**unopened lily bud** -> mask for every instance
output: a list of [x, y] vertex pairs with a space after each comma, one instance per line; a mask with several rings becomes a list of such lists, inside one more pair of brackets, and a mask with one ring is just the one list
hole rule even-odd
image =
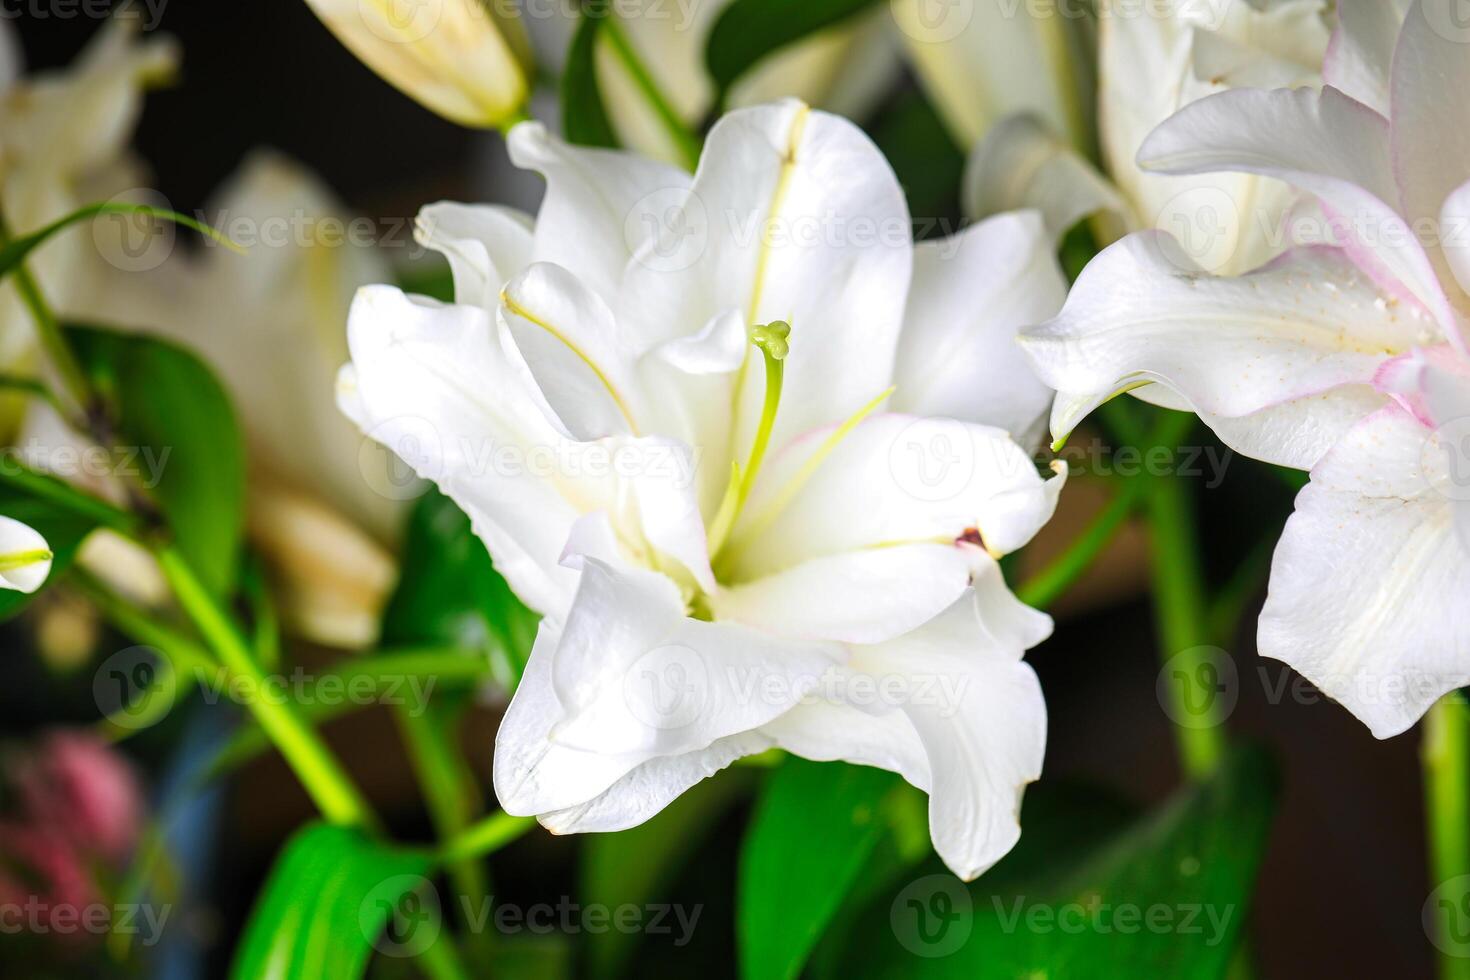
[[306, 0], [313, 10], [345, 46], [388, 82], [439, 115], [466, 126], [488, 128], [504, 126], [521, 113], [529, 91], [530, 50], [518, 13], [508, 0]]

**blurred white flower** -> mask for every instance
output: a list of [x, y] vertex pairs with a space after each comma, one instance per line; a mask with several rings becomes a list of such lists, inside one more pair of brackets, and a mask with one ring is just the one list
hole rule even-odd
[[[734, 83], [728, 95], [728, 107], [749, 106], [791, 96], [838, 114], [860, 118], [888, 93], [908, 59], [958, 145], [970, 147], [1000, 119], [1018, 111], [1038, 114], [1080, 150], [1092, 146], [1091, 30], [1087, 17], [1038, 14], [1036, 5], [995, 0], [892, 0], [770, 53]], [[639, 73], [646, 73], [683, 124], [695, 128], [716, 108], [717, 91], [704, 63], [711, 32], [731, 0], [693, 0], [686, 4], [636, 2], [617, 4], [612, 27], [620, 37], [600, 36], [595, 57], [598, 80], [609, 115], [623, 144], [659, 159], [680, 162], [680, 149], [640, 84]], [[575, 4], [557, 4], [561, 17], [531, 19], [532, 34], [547, 61], [558, 64], [579, 17]]]
[[0, 589], [32, 593], [41, 587], [50, 573], [53, 555], [45, 539], [31, 527], [10, 517], [0, 516]]
[[[0, 212], [10, 235], [29, 234], [88, 203], [136, 186], [140, 168], [125, 149], [141, 110], [144, 90], [171, 79], [179, 59], [174, 44], [167, 38], [136, 39], [138, 20], [120, 17], [104, 26], [73, 66], [64, 70], [22, 76], [19, 47], [8, 22], [0, 18]], [[91, 229], [83, 224], [54, 236], [27, 263], [51, 305], [63, 315], [82, 317], [104, 306], [115, 271], [94, 246]], [[34, 373], [38, 367], [35, 329], [12, 281], [0, 281], [0, 372]], [[0, 397], [0, 440], [14, 435], [24, 404], [10, 396]]]
[[1159, 404], [1195, 411], [1229, 446], [1255, 458], [1312, 471], [1278, 547], [1259, 633], [1260, 653], [1287, 662], [1349, 708], [1381, 738], [1406, 730], [1440, 696], [1470, 681], [1470, 361], [1465, 317], [1470, 305], [1470, 105], [1454, 95], [1470, 87], [1470, 49], [1453, 30], [1445, 0], [1420, 0], [1396, 8], [1376, 0], [1343, 0], [1322, 89], [1235, 90], [1191, 104], [1149, 136], [1139, 156], [1146, 166], [1181, 174], [1240, 171], [1288, 183], [1315, 196], [1343, 247], [1298, 248], [1246, 277], [1218, 278], [1201, 271], [1176, 241], [1157, 232], [1134, 235], [1106, 250], [1083, 273], [1059, 318], [1028, 332], [1024, 343], [1045, 380], [1060, 391], [1051, 422], [1061, 438], [1093, 407], [1129, 388]]
[[697, 175], [622, 153], [574, 148], [525, 123], [510, 134], [513, 159], [546, 175], [549, 191], [536, 223], [500, 208], [440, 204], [424, 209], [419, 231], [452, 262], [459, 305], [445, 306], [380, 286], [361, 292], [348, 325], [353, 359], [339, 380], [343, 409], [461, 504], [517, 594], [546, 618], [497, 741], [495, 785], [503, 806], [562, 832], [622, 829], [644, 821], [694, 783], [743, 756], [775, 746], [818, 760], [842, 759], [891, 769], [930, 793], [934, 844], [955, 872], [973, 877], [1016, 841], [1021, 790], [1040, 773], [1045, 707], [1023, 652], [1050, 633], [1050, 619], [1021, 605], [1004, 585], [996, 558], [1023, 545], [1050, 516], [1063, 479], [1045, 480], [1013, 436], [1029, 432], [1051, 397], [1016, 356], [1014, 331], [1057, 308], [1064, 286], [1037, 215], [1003, 215], [949, 240], [914, 246], [903, 194], [887, 162], [854, 125], [793, 101], [730, 113], [712, 131]]
[[1173, 233], [1196, 263], [1210, 271], [1232, 275], [1258, 267], [1291, 244], [1284, 223], [1300, 195], [1284, 183], [1255, 174], [1166, 175], [1145, 172], [1134, 160], [1147, 134], [1179, 109], [1211, 94], [1241, 87], [1321, 85], [1321, 65], [1331, 35], [1327, 0], [1179, 0], [1142, 4], [1128, 0], [1103, 0], [1098, 9], [1099, 59], [1098, 115], [1104, 179], [1090, 167], [1074, 139], [1060, 139], [1054, 122], [1044, 116], [1011, 117], [974, 150], [966, 178], [966, 209], [976, 215], [1025, 205], [1041, 208], [1058, 238], [1081, 218], [1101, 214], [1101, 236], [1108, 241], [1125, 231], [1155, 228]]
[[528, 94], [531, 69], [529, 45], [514, 6], [477, 0], [420, 0], [411, 4], [392, 0], [306, 0], [311, 8], [339, 40], [370, 68], [401, 91], [441, 116], [466, 126], [489, 128], [503, 126], [515, 119], [523, 109]]

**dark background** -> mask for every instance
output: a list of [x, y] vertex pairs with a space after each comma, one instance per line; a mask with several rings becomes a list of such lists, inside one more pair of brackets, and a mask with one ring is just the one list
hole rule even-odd
[[[183, 43], [183, 70], [178, 86], [150, 94], [135, 146], [156, 172], [157, 186], [178, 210], [199, 209], [253, 147], [271, 146], [311, 166], [358, 212], [386, 219], [411, 217], [420, 204], [440, 197], [520, 199], [527, 185], [506, 176], [500, 137], [465, 131], [432, 115], [376, 78], [330, 36], [301, 0], [169, 1], [161, 25]], [[1417, 731], [1383, 743], [1332, 703], [1267, 703], [1287, 668], [1256, 657], [1252, 634], [1258, 595], [1229, 651], [1239, 670], [1239, 701], [1230, 725], [1271, 745], [1284, 773], [1281, 805], [1251, 918], [1261, 976], [1430, 976], [1432, 957], [1419, 917], [1427, 893]], [[1164, 797], [1179, 781], [1171, 728], [1155, 697], [1158, 655], [1146, 594], [1060, 619], [1057, 635], [1029, 656], [1041, 675], [1051, 718], [1045, 779], [1078, 778], [1104, 784], [1142, 803]], [[218, 856], [216, 908], [209, 918], [224, 953], [279, 842], [311, 809], [283, 766], [271, 760], [253, 766], [229, 789], [225, 852]], [[1290, 509], [1290, 491], [1263, 466], [1236, 458], [1222, 487], [1200, 491], [1203, 538], [1216, 584], [1257, 541], [1276, 534]], [[424, 827], [410, 773], [387, 718], [368, 713], [330, 726], [329, 735], [382, 808], [408, 834]], [[734, 855], [741, 827], [737, 818], [724, 826], [678, 890], [705, 904], [697, 960], [729, 964]], [[545, 901], [575, 890], [575, 842], [535, 835], [506, 852], [499, 891]], [[100, 23], [82, 16], [38, 18], [24, 12], [32, 0], [2, 6], [21, 35], [31, 70], [69, 63]], [[21, 667], [21, 681], [0, 692], [5, 727], [15, 733], [56, 721], [50, 681]], [[469, 734], [470, 748], [487, 783], [495, 718], [487, 712]], [[0, 634], [7, 659], [19, 657], [13, 635]], [[148, 754], [148, 738], [133, 750]], [[73, 699], [82, 720], [87, 706]]]

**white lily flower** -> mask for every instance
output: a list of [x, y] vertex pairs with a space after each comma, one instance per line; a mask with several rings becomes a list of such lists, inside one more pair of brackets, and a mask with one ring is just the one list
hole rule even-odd
[[[730, 107], [749, 106], [791, 96], [842, 115], [861, 116], [885, 95], [907, 56], [955, 141], [970, 147], [1001, 119], [1015, 113], [1035, 113], [1078, 150], [1093, 144], [1090, 23], [1086, 17], [1036, 11], [1034, 4], [1009, 4], [1001, 0], [894, 0], [889, 4], [847, 19], [768, 55], [735, 83], [727, 98]], [[714, 109], [715, 87], [705, 68], [705, 54], [713, 27], [732, 0], [694, 0], [675, 6], [658, 0], [619, 4], [612, 25], [622, 36], [617, 43], [606, 35], [599, 39], [595, 65], [607, 110], [623, 144], [660, 159], [678, 162], [681, 152], [643, 89], [640, 74], [648, 75], [683, 124], [694, 128]], [[568, 44], [579, 15], [575, 4], [558, 6], [564, 17], [533, 20], [532, 33], [548, 62], [555, 63]]]
[[[652, 82], [680, 123], [696, 130], [716, 108], [717, 89], [704, 64], [711, 31], [732, 0], [683, 0], [675, 5], [664, 0], [626, 0], [609, 6], [594, 54], [595, 71], [606, 110], [622, 145], [656, 159], [682, 164], [684, 151], [643, 87], [642, 75]], [[728, 95], [729, 107], [746, 107], [792, 96], [842, 115], [860, 115], [880, 97], [901, 68], [886, 11], [877, 10], [826, 29], [769, 55], [734, 84]], [[526, 18], [539, 61], [560, 67], [582, 15], [578, 3], [557, 3], [543, 16]]]
[[1393, 9], [1374, 0], [1344, 0], [1321, 90], [1243, 90], [1217, 95], [1188, 106], [1148, 137], [1139, 159], [1168, 173], [1245, 172], [1283, 181], [1315, 196], [1343, 247], [1299, 248], [1246, 277], [1216, 278], [1199, 269], [1172, 239], [1153, 233], [1128, 238], [1105, 251], [1084, 272], [1060, 317], [1028, 333], [1025, 345], [1044, 378], [1062, 392], [1053, 413], [1053, 434], [1061, 438], [1093, 407], [1127, 388], [1158, 403], [1196, 411], [1228, 445], [1247, 455], [1312, 472], [1278, 548], [1259, 634], [1260, 652], [1292, 665], [1384, 737], [1406, 730], [1441, 694], [1470, 682], [1470, 549], [1465, 531], [1470, 465], [1470, 372], [1465, 323], [1470, 303], [1470, 120], [1464, 101], [1447, 95], [1470, 85], [1470, 52], [1441, 0], [1419, 0]]
[[[19, 49], [8, 23], [0, 21], [0, 212], [11, 235], [32, 233], [97, 198], [107, 198], [138, 183], [137, 169], [125, 149], [142, 107], [142, 92], [171, 78], [179, 60], [174, 43], [167, 38], [137, 40], [138, 21], [120, 16], [102, 28], [74, 65], [65, 70], [22, 76]], [[90, 227], [63, 230], [29, 258], [28, 266], [53, 307], [65, 316], [85, 316], [104, 303], [115, 273], [94, 244]], [[31, 317], [9, 280], [0, 283], [0, 371], [27, 374], [36, 371], [38, 348]], [[0, 438], [8, 439], [21, 419], [23, 405], [7, 396], [0, 400]]]
[[343, 44], [384, 80], [434, 112], [461, 125], [484, 128], [503, 127], [522, 111], [529, 92], [530, 49], [519, 15], [513, 6], [476, 0], [438, 0], [401, 4], [394, 0], [307, 0], [309, 6]]
[[1042, 5], [991, 0], [891, 0], [892, 14], [918, 75], [960, 147], [972, 147], [1000, 120], [1018, 113], [1036, 117], [1071, 147], [1085, 152], [1094, 141], [1091, 22], [1080, 7], [1069, 10], [1066, 4]]
[[[386, 278], [389, 270], [378, 251], [359, 240], [360, 227], [319, 181], [291, 161], [263, 151], [252, 156], [203, 211], [204, 219], [248, 246], [244, 255], [210, 244], [197, 254], [174, 249], [154, 268], [122, 272], [112, 279], [106, 308], [95, 315], [106, 325], [164, 337], [197, 353], [221, 379], [239, 415], [249, 451], [248, 528], [252, 542], [269, 565], [283, 617], [292, 631], [321, 644], [350, 649], [372, 644], [397, 572], [388, 547], [397, 539], [406, 500], [415, 495], [414, 486], [392, 482], [394, 463], [335, 410], [333, 382], [348, 349], [340, 327], [358, 287]], [[145, 551], [124, 560], [126, 542], [110, 540], [106, 551], [89, 546], [81, 560], [142, 602], [165, 602], [168, 593]], [[39, 406], [27, 414], [21, 437], [22, 457], [39, 469], [52, 470], [51, 459], [75, 459], [88, 445], [50, 410]], [[113, 480], [88, 480], [91, 491], [121, 500]]]
[[0, 516], [0, 589], [34, 593], [43, 585], [50, 573], [53, 555], [44, 537], [29, 526], [13, 518]]
[[391, 483], [393, 462], [379, 448], [365, 444], [352, 425], [335, 410], [334, 378], [348, 351], [340, 326], [357, 289], [389, 275], [383, 255], [352, 231], [359, 228], [332, 193], [299, 165], [271, 153], [253, 154], [206, 210], [207, 219], [249, 240], [245, 256], [211, 246], [198, 258], [180, 253], [174, 266], [135, 279], [129, 295], [139, 300], [121, 311], [130, 326], [168, 337], [200, 354], [223, 381], [238, 411], [250, 446], [249, 532], [276, 576], [282, 611], [290, 626], [317, 642], [344, 648], [363, 648], [376, 640], [383, 605], [397, 575], [388, 547], [396, 540], [411, 488]]
[[1107, 0], [1099, 6], [1099, 133], [1106, 179], [1095, 173], [1073, 140], [1042, 115], [1008, 119], [974, 149], [966, 177], [967, 210], [976, 215], [1023, 206], [1040, 207], [1058, 238], [1081, 218], [1100, 213], [1107, 218], [1099, 229], [1108, 241], [1127, 230], [1161, 229], [1176, 235], [1195, 263], [1213, 272], [1232, 275], [1260, 266], [1290, 243], [1281, 227], [1300, 196], [1285, 183], [1249, 173], [1169, 176], [1143, 171], [1134, 160], [1147, 134], [1178, 110], [1209, 95], [1244, 86], [1321, 85], [1321, 66], [1330, 36], [1327, 0], [1170, 0], [1162, 4], [1141, 4], [1127, 0]]
[[439, 204], [423, 210], [419, 233], [452, 262], [459, 304], [446, 306], [378, 286], [360, 293], [348, 325], [352, 359], [338, 382], [343, 410], [461, 504], [517, 594], [546, 618], [497, 741], [495, 790], [508, 813], [534, 814], [557, 832], [618, 829], [643, 822], [688, 787], [738, 758], [776, 745], [817, 760], [841, 759], [892, 769], [931, 794], [931, 828], [939, 854], [962, 876], [979, 874], [1015, 843], [1020, 791], [1040, 773], [1045, 709], [1023, 651], [1049, 634], [1050, 619], [1021, 605], [1005, 587], [996, 558], [1023, 545], [1050, 516], [1063, 479], [1044, 480], [1012, 435], [1026, 433], [1050, 397], [1010, 351], [1017, 328], [1058, 305], [1064, 288], [1038, 215], [1003, 215], [950, 240], [914, 247], [904, 197], [888, 164], [854, 125], [793, 101], [730, 113], [713, 129], [696, 175], [630, 155], [565, 146], [531, 122], [511, 132], [512, 159], [547, 176], [548, 193], [536, 223], [500, 208]]

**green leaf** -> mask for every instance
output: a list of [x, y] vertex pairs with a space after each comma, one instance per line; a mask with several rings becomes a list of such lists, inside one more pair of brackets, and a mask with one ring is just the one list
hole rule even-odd
[[956, 145], [930, 103], [916, 90], [901, 95], [879, 115], [870, 127], [872, 138], [892, 166], [905, 193], [915, 224], [915, 236], [921, 239], [944, 237], [957, 232], [960, 214], [959, 192], [966, 162], [964, 152]]
[[775, 770], [760, 797], [740, 856], [737, 922], [741, 975], [750, 978], [795, 978], [890, 826], [884, 815], [888, 801], [904, 790], [900, 777], [878, 769], [835, 763], [816, 763], [790, 756]]
[[375, 945], [399, 956], [414, 955], [436, 942], [440, 926], [436, 896], [427, 877], [433, 862], [428, 855], [373, 841], [359, 831], [315, 823], [296, 833], [287, 843], [256, 902], [236, 955], [231, 974], [234, 980], [316, 980], [323, 977], [345, 980], [362, 976]]
[[596, 57], [597, 41], [608, 12], [584, 8], [578, 27], [571, 42], [561, 86], [564, 134], [572, 144], [616, 149], [620, 144], [603, 102], [596, 74]]
[[[52, 566], [45, 585], [35, 593], [27, 594], [12, 590], [0, 590], [0, 622], [14, 616], [45, 588], [55, 581], [72, 562], [83, 540], [97, 525], [95, 521], [53, 502], [38, 497], [8, 483], [0, 482], [0, 514], [22, 522], [40, 533], [53, 553]], [[0, 466], [14, 467], [19, 465], [12, 457], [0, 457]]]
[[474, 535], [468, 517], [448, 498], [433, 488], [414, 506], [401, 562], [401, 578], [385, 612], [381, 640], [388, 645], [440, 643], [483, 653], [491, 660], [492, 676], [508, 690], [513, 690], [534, 641], [539, 617], [520, 602], [494, 567], [483, 543]]
[[712, 29], [706, 48], [706, 65], [719, 90], [724, 93], [748, 70], [765, 57], [820, 30], [835, 25], [876, 5], [880, 0], [734, 0], [722, 13]]
[[1232, 751], [1212, 779], [1183, 789], [1160, 809], [1140, 819], [1124, 820], [1121, 808], [1102, 800], [1096, 807], [1074, 797], [1057, 806], [1032, 808], [1046, 798], [1044, 793], [1027, 794], [1020, 845], [991, 871], [967, 887], [936, 864], [923, 869], [867, 908], [847, 950], [846, 969], [881, 978], [971, 978], [1156, 976], [1176, 978], [1223, 978], [1236, 950], [1270, 827], [1276, 784], [1274, 766], [1260, 749]]
[[208, 367], [195, 355], [181, 347], [158, 338], [73, 325], [66, 331], [81, 363], [110, 409], [116, 467], [130, 467], [141, 479], [144, 492], [159, 508], [179, 547], [208, 589], [221, 598], [232, 593], [238, 573], [245, 521], [245, 448], [230, 400]]
[[86, 205], [32, 233], [7, 241], [0, 248], [0, 278], [12, 271], [33, 251], [54, 235], [71, 225], [103, 215], [144, 216], [175, 223], [197, 231], [238, 252], [243, 250], [220, 232], [181, 213], [145, 205], [116, 202], [103, 202]]
[[[583, 896], [587, 904], [613, 908], [626, 903], [642, 907], [658, 899], [719, 821], [720, 816], [749, 791], [754, 771], [736, 768], [702, 781], [646, 823], [615, 834], [587, 834], [582, 857]], [[610, 930], [600, 934], [588, 934], [590, 974], [603, 978], [621, 976], [641, 934], [623, 930]]]

